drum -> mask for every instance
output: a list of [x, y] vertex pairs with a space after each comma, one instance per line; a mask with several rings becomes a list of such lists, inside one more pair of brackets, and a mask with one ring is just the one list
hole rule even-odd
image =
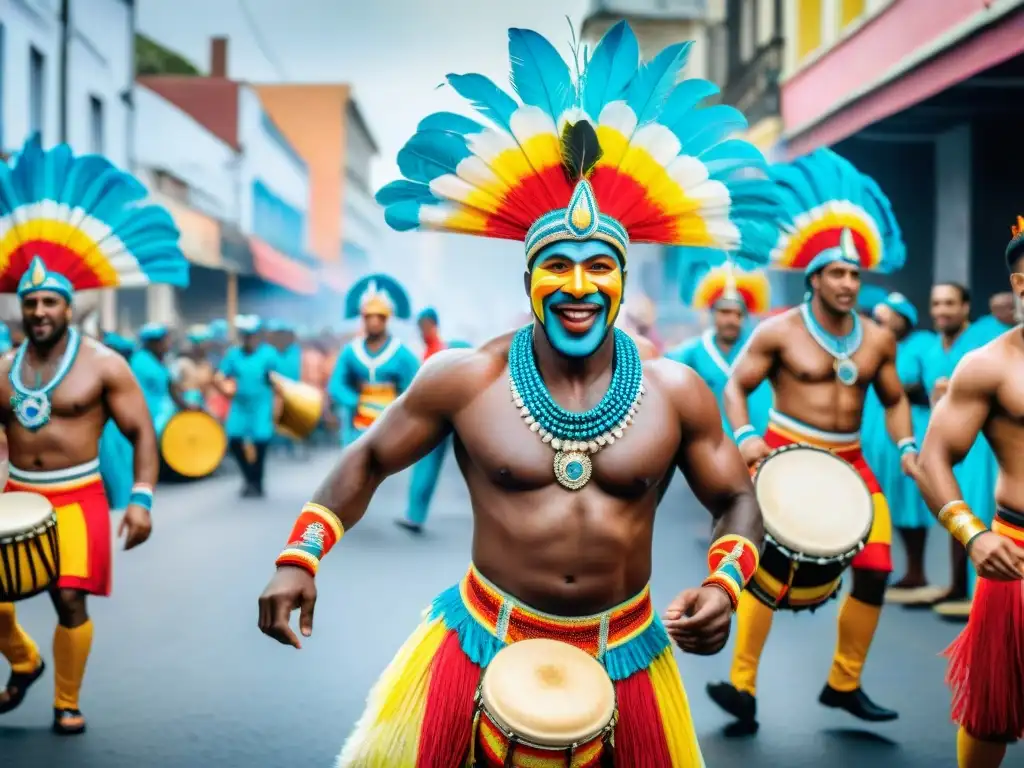
[[271, 376], [278, 390], [279, 405], [276, 414], [276, 428], [279, 434], [294, 440], [303, 440], [311, 435], [319, 424], [323, 416], [325, 396], [324, 392], [306, 383], [292, 380], [272, 372]]
[[0, 603], [24, 600], [46, 590], [56, 581], [59, 574], [59, 556], [56, 513], [50, 502], [39, 494], [24, 492], [9, 492], [0, 495]]
[[530, 639], [511, 644], [500, 651], [484, 671], [477, 691], [473, 760], [471, 764], [478, 768], [591, 768], [612, 764], [612, 739], [617, 717], [615, 689], [603, 666], [585, 652], [571, 645], [547, 639]]
[[204, 478], [212, 474], [219, 466], [227, 450], [227, 438], [223, 426], [211, 415], [203, 411], [180, 411], [170, 416], [165, 423], [157, 426], [158, 445], [161, 458], [161, 479], [182, 481]]
[[756, 496], [763, 514], [765, 533], [765, 547], [758, 572], [747, 588], [767, 606], [787, 610], [815, 609], [835, 596], [841, 584], [841, 574], [867, 543], [874, 517], [872, 494], [856, 469], [847, 462], [827, 450], [795, 443], [775, 450], [757, 467], [754, 478]]

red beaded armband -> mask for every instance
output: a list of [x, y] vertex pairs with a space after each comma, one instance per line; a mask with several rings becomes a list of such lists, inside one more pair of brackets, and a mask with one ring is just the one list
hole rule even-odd
[[294, 566], [303, 568], [315, 576], [321, 560], [344, 535], [344, 530], [338, 518], [324, 506], [310, 502], [304, 505], [296, 521], [289, 539], [289, 543], [276, 560], [276, 566]]
[[735, 608], [738, 604], [741, 593], [756, 571], [759, 564], [759, 551], [753, 543], [741, 536], [730, 534], [721, 537], [712, 543], [708, 553], [709, 577], [703, 582], [702, 586], [714, 585], [726, 591]]

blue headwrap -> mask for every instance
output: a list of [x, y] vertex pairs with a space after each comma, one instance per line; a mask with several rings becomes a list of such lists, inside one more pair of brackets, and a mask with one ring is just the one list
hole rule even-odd
[[64, 276], [57, 272], [48, 270], [44, 262], [39, 256], [35, 256], [26, 271], [20, 279], [17, 290], [18, 298], [22, 299], [34, 293], [44, 291], [51, 291], [61, 296], [69, 303], [73, 301], [74, 292], [71, 282]]
[[190, 343], [195, 344], [200, 344], [205, 343], [213, 339], [213, 335], [209, 327], [204, 325], [197, 325], [192, 327], [188, 330], [187, 337]]
[[264, 325], [262, 319], [257, 315], [238, 315], [235, 319], [235, 326], [239, 333], [250, 335], [258, 333], [262, 330]]
[[208, 328], [212, 339], [220, 341], [228, 339], [228, 324], [226, 320], [222, 318], [210, 321]]
[[156, 341], [164, 338], [168, 334], [169, 330], [165, 324], [159, 323], [146, 323], [139, 331], [138, 336], [141, 341], [145, 342]]
[[916, 309], [913, 305], [903, 294], [896, 292], [892, 292], [880, 303], [883, 304], [907, 320], [911, 327], [916, 326], [918, 319], [918, 314]]
[[417, 322], [424, 320], [428, 320], [432, 322], [436, 325], [439, 325], [439, 319], [437, 311], [433, 307], [429, 307], [422, 310], [417, 317]]

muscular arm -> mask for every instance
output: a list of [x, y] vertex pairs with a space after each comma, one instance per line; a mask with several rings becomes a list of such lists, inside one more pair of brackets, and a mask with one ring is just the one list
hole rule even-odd
[[763, 538], [762, 515], [756, 500], [749, 472], [736, 446], [723, 430], [716, 400], [710, 389], [692, 370], [681, 368], [675, 374], [675, 384], [672, 388], [673, 398], [684, 429], [683, 443], [676, 462], [699, 501], [708, 509], [715, 521], [714, 539], [729, 534], [740, 535], [760, 548]]
[[919, 457], [917, 481], [923, 496], [930, 509], [936, 514], [950, 501], [962, 499], [962, 493], [953, 472], [953, 467], [967, 455], [989, 416], [998, 381], [998, 371], [994, 360], [986, 359], [985, 350], [979, 350], [964, 357], [954, 373], [946, 396], [941, 399], [933, 411]]
[[384, 479], [410, 466], [433, 450], [451, 430], [451, 417], [479, 388], [474, 386], [474, 358], [477, 353], [469, 350], [449, 350], [435, 354], [425, 364], [404, 394], [388, 407], [368, 431], [344, 449], [337, 464], [315, 493], [312, 501], [332, 510], [347, 531], [363, 517], [374, 492]]
[[881, 403], [885, 409], [885, 424], [890, 439], [895, 443], [914, 437], [911, 417], [910, 404], [897, 371], [896, 362], [896, 342], [891, 334], [886, 333], [882, 336], [884, 349], [884, 359], [876, 374], [873, 385]]
[[725, 414], [732, 429], [736, 430], [750, 423], [748, 397], [766, 380], [777, 360], [780, 349], [780, 333], [776, 321], [768, 321], [757, 328], [736, 363], [724, 390], [723, 397]]
[[134, 483], [155, 487], [158, 478], [159, 460], [155, 431], [144, 396], [133, 373], [124, 359], [112, 353], [101, 358], [103, 368], [105, 401], [107, 409], [121, 432], [134, 446]]

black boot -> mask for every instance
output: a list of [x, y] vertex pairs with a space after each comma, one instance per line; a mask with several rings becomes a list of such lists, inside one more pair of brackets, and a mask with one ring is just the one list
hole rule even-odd
[[862, 720], [872, 722], [883, 722], [895, 720], [899, 717], [898, 712], [884, 708], [873, 702], [861, 688], [847, 692], [839, 691], [826, 684], [819, 697], [819, 702], [826, 707], [841, 709]]
[[739, 690], [729, 682], [707, 683], [706, 690], [711, 700], [727, 713], [746, 726], [756, 723], [756, 697], [749, 693]]

